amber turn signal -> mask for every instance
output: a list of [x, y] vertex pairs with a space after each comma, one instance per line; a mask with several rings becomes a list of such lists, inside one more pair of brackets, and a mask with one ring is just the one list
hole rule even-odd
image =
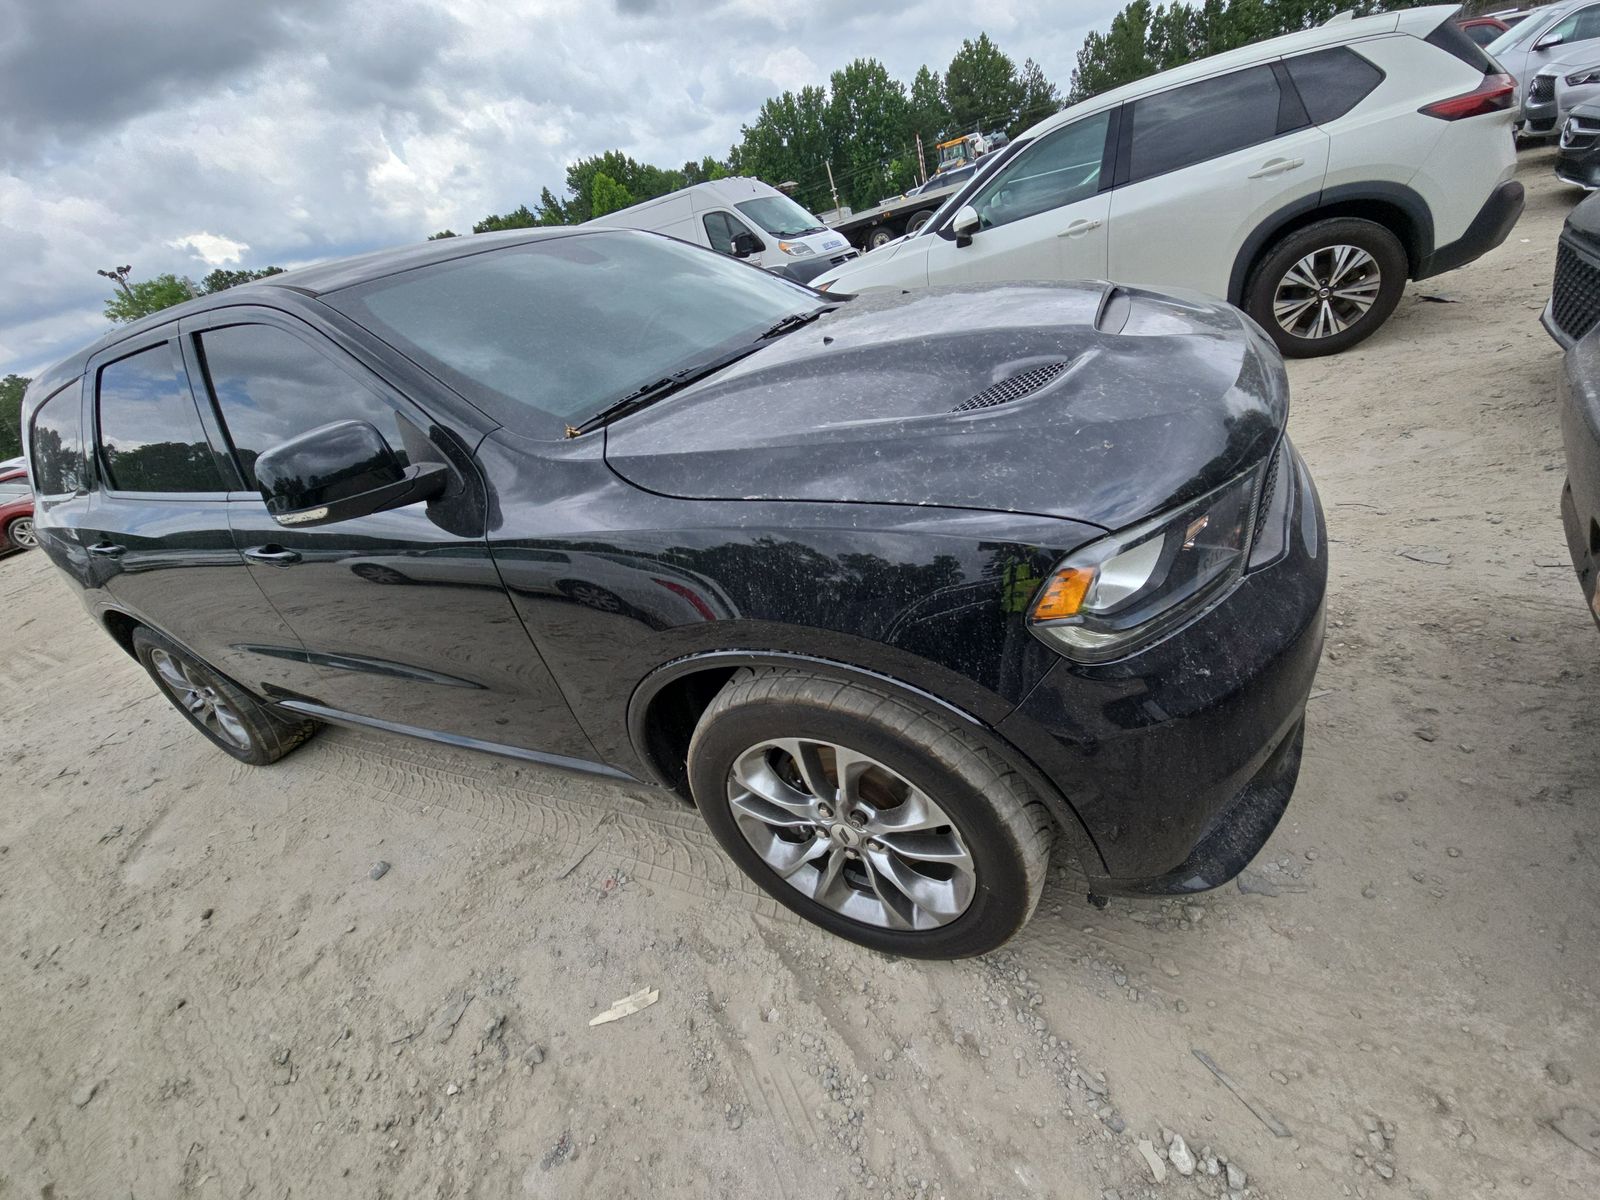
[[1031, 617], [1033, 621], [1047, 621], [1068, 618], [1078, 614], [1096, 573], [1092, 568], [1072, 568], [1060, 569], [1046, 582], [1033, 606]]

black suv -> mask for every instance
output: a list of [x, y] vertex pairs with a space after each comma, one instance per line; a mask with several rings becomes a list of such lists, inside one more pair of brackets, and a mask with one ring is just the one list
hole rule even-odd
[[659, 782], [693, 801], [732, 858], [782, 902], [837, 933], [898, 954], [949, 956], [987, 951], [1012, 935], [1036, 905], [1053, 839], [1071, 847], [1094, 892], [1182, 893], [1220, 885], [1248, 861], [1280, 819], [1299, 769], [1304, 703], [1320, 653], [1326, 561], [1322, 516], [1306, 469], [1284, 435], [1288, 396], [1280, 358], [1256, 325], [1225, 304], [1102, 285], [977, 288], [878, 298], [834, 298], [663, 236], [627, 231], [551, 230], [453, 239], [272, 277], [173, 309], [109, 336], [34, 381], [24, 404], [42, 547], [78, 587], [94, 620], [146, 667], [163, 693], [217, 746], [247, 763], [270, 764], [327, 721], [378, 728], [603, 776]]

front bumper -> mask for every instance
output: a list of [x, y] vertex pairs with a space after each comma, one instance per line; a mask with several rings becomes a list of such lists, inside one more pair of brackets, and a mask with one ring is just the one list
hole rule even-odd
[[1563, 523], [1570, 554], [1586, 604], [1595, 620], [1600, 625], [1600, 332], [1584, 338], [1566, 353], [1561, 382], [1560, 415], [1567, 465], [1567, 477], [1561, 497]]
[[1091, 667], [1060, 660], [999, 728], [1001, 733], [1057, 784], [1072, 804], [1105, 863], [1105, 875], [1089, 877], [1092, 890], [1110, 894], [1184, 894], [1221, 886], [1236, 875], [1264, 845], [1285, 809], [1297, 779], [1305, 706], [1321, 654], [1327, 565], [1326, 527], [1309, 473], [1287, 442], [1266, 522], [1280, 521], [1281, 540], [1257, 542], [1275, 557], [1253, 567], [1224, 602], [1157, 644], [1123, 661]]
[[1551, 137], [1557, 132], [1559, 116], [1558, 102], [1553, 96], [1550, 100], [1540, 102], [1528, 101], [1523, 108], [1523, 122], [1521, 131], [1524, 137]]

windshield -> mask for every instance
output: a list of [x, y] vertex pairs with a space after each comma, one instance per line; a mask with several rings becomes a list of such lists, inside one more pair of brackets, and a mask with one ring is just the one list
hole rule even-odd
[[[972, 167], [972, 175], [963, 179], [962, 183], [972, 183], [973, 177], [986, 178], [1002, 163], [1012, 161], [1033, 139], [1023, 138], [1008, 143], [1003, 152], [996, 152]], [[958, 207], [965, 192], [964, 188], [949, 195], [926, 223], [907, 237], [931, 233], [939, 227], [941, 221]], [[929, 191], [945, 186], [930, 179], [928, 186]]]
[[769, 234], [780, 237], [790, 237], [805, 233], [821, 231], [825, 228], [820, 220], [789, 197], [780, 194], [736, 203], [735, 207]]
[[1485, 48], [1487, 53], [1494, 56], [1516, 49], [1533, 40], [1566, 10], [1566, 6], [1553, 6], [1548, 11], [1536, 14], [1531, 18], [1520, 22], [1500, 35]]
[[538, 437], [560, 438], [565, 428], [644, 386], [754, 342], [783, 318], [816, 308], [819, 298], [808, 289], [710, 251], [656, 234], [616, 229], [518, 243], [408, 271], [325, 295], [324, 301], [380, 336], [511, 429]]

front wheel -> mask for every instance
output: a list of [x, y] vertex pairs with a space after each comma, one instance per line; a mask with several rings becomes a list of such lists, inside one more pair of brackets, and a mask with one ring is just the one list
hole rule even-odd
[[1046, 874], [1053, 827], [1047, 811], [1022, 779], [972, 734], [941, 712], [856, 682], [847, 684], [788, 669], [740, 671], [713, 700], [695, 729], [688, 755], [689, 780], [696, 802], [714, 836], [742, 870], [778, 901], [831, 932], [880, 951], [919, 958], [953, 958], [989, 952], [1016, 933], [1035, 909]]
[[234, 758], [252, 765], [266, 765], [276, 761], [309, 738], [320, 726], [314, 721], [281, 716], [165, 637], [142, 626], [133, 631], [132, 644], [136, 656], [152, 677], [162, 693], [207, 739]]
[[1272, 338], [1285, 357], [1316, 357], [1342, 352], [1369, 337], [1391, 315], [1403, 292], [1409, 270], [1407, 255], [1397, 236], [1382, 225], [1360, 218], [1336, 218], [1320, 221], [1285, 236], [1272, 246], [1258, 262], [1245, 288], [1244, 307]]

